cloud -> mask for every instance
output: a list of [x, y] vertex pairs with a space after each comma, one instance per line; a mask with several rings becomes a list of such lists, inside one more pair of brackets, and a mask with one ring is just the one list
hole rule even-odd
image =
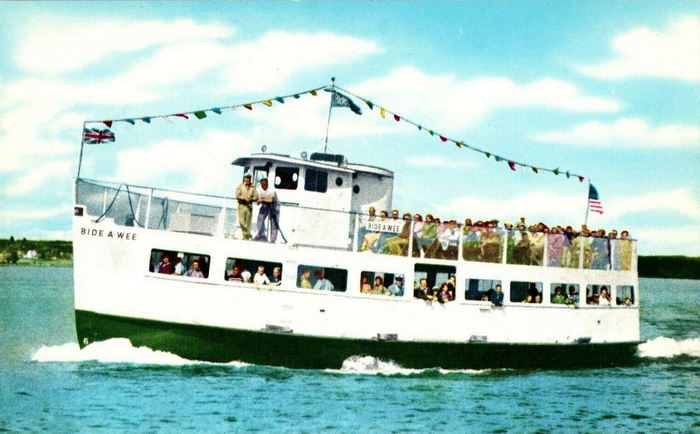
[[475, 161], [471, 160], [465, 160], [449, 159], [439, 156], [424, 156], [420, 157], [409, 157], [406, 161], [407, 166], [422, 168], [469, 168], [476, 167]]
[[22, 33], [26, 36], [19, 45], [14, 58], [19, 66], [30, 72], [51, 75], [77, 71], [119, 53], [136, 52], [150, 47], [187, 41], [224, 39], [232, 36], [236, 30], [230, 26], [215, 24], [199, 24], [190, 20], [162, 21], [142, 21], [134, 22], [111, 19], [97, 19], [90, 23], [71, 21], [61, 18], [54, 20], [44, 19], [30, 23], [27, 31]]
[[17, 179], [11, 182], [5, 189], [5, 193], [10, 196], [20, 196], [34, 191], [40, 187], [44, 186], [48, 182], [53, 179], [59, 179], [66, 178], [70, 173], [72, 169], [72, 163], [62, 160], [54, 160], [36, 166]]
[[252, 149], [252, 140], [246, 135], [214, 130], [208, 130], [199, 137], [188, 140], [168, 139], [148, 147], [122, 151], [117, 154], [117, 172], [113, 178], [119, 182], [126, 182], [132, 184], [151, 185], [164, 188], [194, 192], [205, 192], [215, 194], [230, 195], [234, 187], [234, 168], [229, 164], [235, 157], [249, 154]]
[[669, 191], [652, 192], [634, 197], [614, 197], [607, 201], [603, 201], [607, 213], [612, 218], [618, 218], [630, 214], [651, 211], [655, 211], [661, 214], [677, 214], [682, 215], [700, 222], [700, 203], [688, 188], [680, 188]]
[[71, 215], [72, 211], [72, 207], [68, 206], [59, 206], [61, 207], [36, 209], [8, 209], [0, 210], [0, 221], [7, 223], [13, 221], [35, 220], [46, 219], [50, 219], [60, 215]]
[[636, 28], [613, 39], [612, 48], [617, 56], [600, 64], [577, 67], [579, 71], [585, 75], [603, 79], [620, 79], [638, 76], [674, 79], [693, 82], [700, 81], [700, 22], [700, 18], [693, 16], [688, 16], [677, 20], [663, 31], [658, 31], [644, 27]]
[[667, 147], [700, 145], [700, 128], [692, 126], [671, 125], [655, 127], [651, 127], [646, 121], [638, 118], [624, 118], [611, 123], [605, 123], [598, 121], [589, 122], [576, 125], [567, 130], [546, 132], [533, 136], [536, 141], [564, 144], [627, 147]]
[[583, 94], [574, 84], [551, 78], [544, 78], [528, 83], [519, 84], [508, 78], [502, 77], [484, 77], [468, 79], [460, 79], [453, 75], [430, 75], [412, 67], [402, 67], [383, 77], [368, 80], [353, 86], [352, 90], [362, 96], [371, 99], [378, 105], [391, 101], [391, 105], [386, 108], [420, 123], [424, 122], [439, 125], [452, 132], [476, 125], [489, 115], [502, 108], [519, 107], [537, 107], [577, 112], [617, 112], [621, 106], [617, 101]]
[[681, 255], [700, 256], [700, 228], [697, 226], [683, 226], [679, 227], [637, 228], [631, 226], [630, 232], [634, 238], [639, 240], [638, 249], [638, 254], [645, 255], [669, 255], [667, 254]]

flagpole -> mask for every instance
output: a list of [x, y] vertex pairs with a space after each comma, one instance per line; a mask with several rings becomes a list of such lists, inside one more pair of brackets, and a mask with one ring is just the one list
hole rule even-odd
[[587, 221], [589, 213], [590, 205], [590, 197], [591, 181], [589, 177], [588, 181], [589, 187], [587, 192], [586, 207], [586, 211], [584, 225], [588, 226], [587, 225]]
[[82, 163], [83, 154], [84, 142], [84, 133], [86, 124], [84, 121], [83, 124], [80, 137], [81, 137], [81, 143], [79, 157], [79, 161], [76, 178], [80, 178], [80, 175]]
[[324, 145], [324, 153], [326, 153], [329, 133], [329, 128], [331, 116], [333, 100], [334, 85], [335, 81], [335, 77], [331, 77], [331, 83], [330, 87], [331, 91], [331, 96], [329, 104], [329, 108], [327, 122], [327, 126]]

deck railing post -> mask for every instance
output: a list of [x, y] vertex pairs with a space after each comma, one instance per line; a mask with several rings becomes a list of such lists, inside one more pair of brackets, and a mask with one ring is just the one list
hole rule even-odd
[[223, 238], [225, 234], [226, 212], [226, 206], [225, 199], [222, 204], [222, 205], [219, 217], [219, 221], [217, 227], [217, 236], [221, 237]]
[[353, 252], [357, 252], [358, 247], [359, 225], [360, 217], [359, 219], [360, 214], [359, 213], [355, 213], [355, 225], [353, 233], [353, 237], [352, 250]]
[[151, 206], [153, 195], [153, 188], [149, 189], [148, 200], [147, 204], [146, 209], [145, 219], [143, 225], [144, 229], [148, 229], [151, 210]]
[[415, 220], [411, 219], [409, 236], [407, 252], [407, 257], [412, 257], [413, 241], [414, 224]]
[[542, 266], [547, 267], [548, 265], [548, 252], [549, 234], [545, 233], [541, 233], [544, 238], [543, 249], [543, 261]]
[[582, 236], [584, 235], [579, 235], [581, 242], [578, 244], [580, 244], [579, 249], [579, 269], [583, 269], [584, 251], [584, 244], [586, 241], [586, 237]]
[[502, 238], [502, 254], [501, 263], [506, 265], [507, 259], [508, 238], [511, 236], [511, 231], [507, 230], [504, 229], [503, 232], [504, 236]]

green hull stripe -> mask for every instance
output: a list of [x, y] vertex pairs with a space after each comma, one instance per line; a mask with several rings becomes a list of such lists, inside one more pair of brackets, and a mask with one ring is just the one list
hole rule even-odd
[[389, 341], [323, 337], [183, 324], [101, 314], [79, 310], [75, 310], [78, 341], [81, 347], [93, 342], [119, 337], [128, 337], [134, 346], [147, 346], [152, 349], [171, 352], [187, 359], [225, 363], [236, 360], [255, 364], [281, 366], [293, 368], [340, 368], [344, 360], [353, 355], [368, 355], [387, 361], [391, 360], [406, 368], [482, 369], [491, 368], [548, 368], [605, 367], [635, 364], [639, 362], [635, 355], [638, 342], [594, 344], [513, 344], [478, 342], [470, 343], [456, 343]]

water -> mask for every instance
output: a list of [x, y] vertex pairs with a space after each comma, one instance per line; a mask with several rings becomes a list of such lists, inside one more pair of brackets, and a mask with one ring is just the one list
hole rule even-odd
[[343, 369], [335, 371], [295, 370], [238, 363], [214, 364], [189, 361], [174, 355], [131, 346], [128, 340], [112, 340], [79, 350], [75, 342], [71, 269], [42, 268], [0, 268], [0, 431], [101, 432], [134, 431], [157, 432], [287, 431], [298, 432], [438, 431], [461, 432], [621, 432], [625, 431], [700, 432], [700, 281], [653, 279], [641, 279], [643, 335], [649, 342], [640, 347], [640, 365], [633, 367], [596, 370], [541, 371], [537, 370], [410, 370], [369, 357], [348, 359]]

